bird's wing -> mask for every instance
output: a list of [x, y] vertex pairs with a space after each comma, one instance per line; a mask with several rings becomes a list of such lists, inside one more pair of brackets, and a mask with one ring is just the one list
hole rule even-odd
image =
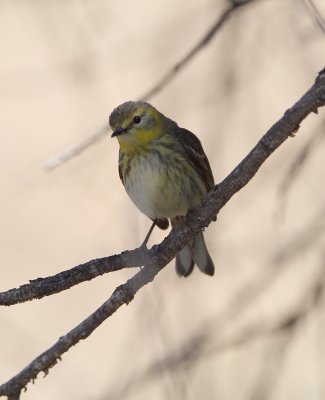
[[124, 186], [125, 186], [124, 179], [123, 181], [122, 165], [122, 157], [123, 157], [121, 152], [119, 152], [118, 168], [119, 176]]
[[183, 128], [178, 128], [175, 132], [175, 136], [185, 150], [184, 154], [185, 154], [189, 161], [193, 166], [200, 176], [205, 183], [208, 191], [214, 186], [214, 179], [212, 171], [207, 157], [204, 151], [200, 141], [193, 133]]
[[118, 167], [119, 176], [124, 186], [124, 184], [122, 172], [121, 164], [119, 162]]

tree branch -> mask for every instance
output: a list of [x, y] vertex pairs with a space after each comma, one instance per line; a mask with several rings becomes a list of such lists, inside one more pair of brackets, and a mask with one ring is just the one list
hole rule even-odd
[[[252, 179], [260, 167], [271, 154], [289, 137], [298, 130], [301, 122], [312, 112], [317, 112], [318, 108], [325, 105], [325, 67], [319, 74], [314, 84], [301, 98], [298, 102], [288, 109], [280, 120], [276, 122], [238, 166], [218, 185], [213, 188], [204, 199], [202, 205], [188, 214], [183, 225], [174, 228], [161, 244], [153, 246], [149, 251], [138, 254], [145, 257], [140, 260], [146, 266], [124, 284], [118, 287], [107, 301], [91, 315], [67, 334], [61, 338], [51, 347], [34, 360], [18, 374], [0, 387], [0, 394], [9, 398], [18, 398], [22, 389], [42, 371], [46, 373], [69, 348], [90, 335], [95, 329], [121, 306], [130, 302], [138, 290], [148, 283], [152, 281], [159, 271], [173, 259], [177, 251], [184, 247], [189, 240], [206, 227], [225, 204], [242, 188]], [[101, 269], [103, 260], [108, 259], [102, 259], [90, 264], [87, 279], [91, 279], [93, 273], [98, 274]], [[117, 269], [125, 265], [124, 257], [112, 256], [117, 257], [114, 262]], [[25, 285], [23, 291], [27, 291], [31, 284]], [[130, 252], [132, 261], [135, 253]], [[95, 265], [94, 272], [92, 270], [91, 265]], [[80, 282], [86, 279], [78, 278]], [[108, 263], [113, 261], [109, 257]], [[110, 268], [106, 263], [105, 268]], [[80, 266], [76, 269], [80, 272]]]
[[317, 109], [325, 104], [325, 68], [319, 74], [314, 84], [296, 104], [286, 111], [283, 117], [273, 125], [246, 157], [228, 176], [207, 195], [201, 207], [189, 213], [184, 225], [173, 229], [169, 236], [159, 245], [154, 247], [147, 252], [140, 248], [109, 257], [93, 260], [47, 278], [39, 278], [16, 289], [12, 289], [6, 292], [0, 293], [0, 305], [11, 305], [42, 297], [62, 291], [82, 282], [89, 280], [105, 273], [119, 270], [123, 268], [139, 267], [160, 255], [158, 265], [163, 266], [173, 259], [177, 251], [181, 249], [194, 235], [206, 227], [220, 210], [230, 199], [233, 195], [249, 182], [266, 159], [289, 137], [294, 135], [304, 118], [312, 112], [317, 113]]
[[7, 382], [0, 386], [0, 396], [14, 397], [19, 398], [19, 395], [29, 382], [35, 380], [39, 372], [44, 372], [46, 376], [50, 368], [54, 366], [64, 353], [81, 340], [85, 339], [102, 323], [115, 312], [118, 308], [124, 304], [128, 304], [133, 298], [136, 292], [143, 286], [152, 281], [161, 268], [154, 267], [154, 264], [150, 264], [141, 270], [124, 284], [118, 287], [107, 301], [92, 314], [68, 333], [60, 338], [56, 343], [37, 357], [19, 373]]
[[[173, 80], [184, 67], [208, 44], [230, 16], [238, 9], [243, 6], [257, 0], [232, 0], [224, 11], [207, 31], [197, 44], [195, 44], [192, 49], [175, 64], [165, 74], [152, 88], [147, 91], [144, 95], [140, 96], [139, 100], [148, 100], [163, 89], [169, 82]], [[81, 142], [74, 146], [65, 150], [58, 155], [54, 156], [45, 163], [45, 169], [49, 171], [63, 164], [81, 153], [91, 145], [95, 143], [106, 135], [107, 131], [109, 131], [109, 127], [105, 125], [96, 132]]]
[[140, 248], [129, 251], [125, 251], [119, 254], [92, 260], [56, 274], [45, 278], [39, 278], [31, 280], [29, 284], [24, 284], [18, 288], [14, 288], [0, 293], [0, 306], [8, 306], [36, 299], [55, 294], [68, 289], [80, 283], [91, 280], [99, 276], [109, 272], [114, 272], [126, 268], [140, 267], [150, 261], [147, 250], [143, 248]]
[[124, 252], [119, 255], [97, 259], [44, 279], [39, 278], [17, 289], [13, 289], [0, 294], [0, 305], [10, 305], [59, 292], [84, 281], [92, 279], [106, 272], [112, 272], [127, 267], [138, 267], [155, 258], [158, 252], [162, 262], [156, 265], [166, 265], [174, 256], [194, 235], [207, 226], [219, 211], [230, 199], [233, 195], [249, 182], [263, 163], [272, 153], [278, 147], [299, 128], [300, 124], [306, 116], [312, 112], [317, 112], [318, 107], [324, 106], [325, 100], [325, 69], [319, 73], [314, 84], [296, 104], [286, 111], [283, 117], [273, 125], [246, 157], [229, 175], [221, 184], [217, 185], [206, 197], [201, 207], [189, 213], [184, 225], [173, 229], [169, 236], [159, 245], [153, 247], [149, 252], [144, 252], [142, 248]]
[[246, 5], [256, 0], [233, 0], [228, 2], [228, 7], [224, 11], [207, 31], [204, 35], [194, 47], [180, 60], [175, 64], [171, 68], [153, 87], [142, 96], [141, 95], [140, 100], [147, 100], [151, 98], [158, 93], [197, 55], [197, 53], [200, 51], [207, 45], [208, 45], [215, 35], [234, 12], [238, 10], [242, 6]]

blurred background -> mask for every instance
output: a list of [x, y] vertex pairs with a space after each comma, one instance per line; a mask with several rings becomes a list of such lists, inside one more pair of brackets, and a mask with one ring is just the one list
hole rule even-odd
[[[325, 234], [325, 193], [324, 189], [325, 113], [321, 108], [318, 115], [309, 116], [293, 139], [289, 139], [262, 167], [256, 177], [221, 210], [217, 223], [210, 224], [205, 236], [217, 269], [214, 278], [206, 277], [196, 269], [188, 279], [181, 279], [175, 274], [174, 261], [160, 273], [153, 283], [142, 289], [128, 306], [124, 306], [89, 337], [67, 352], [44, 380], [41, 375], [21, 398], [26, 399], [94, 399], [201, 399], [244, 400], [325, 399], [325, 319], [324, 310]], [[166, 76], [173, 67], [189, 53], [234, 2], [225, 0], [143, 0], [30, 1], [2, 1], [0, 5], [0, 130], [1, 134], [0, 159], [0, 207], [1, 292], [39, 277], [49, 276], [89, 260], [136, 247], [141, 243], [151, 222], [135, 208], [124, 191], [117, 172], [118, 144], [108, 133], [77, 156], [50, 171], [45, 168], [47, 161], [88, 139], [105, 124], [112, 109], [122, 102], [141, 98]], [[260, 138], [311, 85], [325, 61], [325, 3], [321, 0], [251, 0], [248, 5], [237, 8], [208, 42], [165, 84], [150, 97], [150, 102], [166, 115], [192, 131], [202, 140], [217, 182], [222, 180], [241, 160]], [[102, 304], [120, 283], [125, 282], [136, 271], [120, 271], [80, 285], [57, 295], [0, 310], [0, 382], [5, 382]], [[167, 232], [155, 230], [150, 244], [161, 242]]]

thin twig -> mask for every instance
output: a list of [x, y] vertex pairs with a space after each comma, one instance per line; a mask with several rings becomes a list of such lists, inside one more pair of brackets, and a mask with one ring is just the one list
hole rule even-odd
[[257, 0], [246, 0], [242, 1], [230, 1], [228, 6], [221, 15], [217, 19], [204, 35], [199, 41], [182, 59], [172, 66], [170, 70], [149, 90], [145, 94], [140, 97], [140, 100], [148, 100], [158, 93], [192, 60], [197, 54], [200, 51], [207, 45], [208, 45], [215, 35], [232, 14], [242, 6], [246, 5]]
[[[252, 2], [258, 0], [244, 0], [242, 1], [231, 1], [229, 5], [222, 14], [217, 19], [200, 40], [194, 46], [188, 53], [175, 64], [165, 74], [155, 85], [139, 98], [141, 100], [148, 100], [162, 90], [166, 85], [172, 81], [181, 70], [208, 44], [230, 16], [239, 8]], [[91, 135], [78, 144], [54, 156], [45, 163], [45, 169], [48, 171], [52, 170], [78, 155], [90, 146], [103, 138], [110, 128], [106, 124], [94, 134]]]
[[63, 151], [59, 154], [53, 157], [46, 161], [45, 166], [45, 170], [49, 171], [54, 169], [59, 166], [81, 153], [90, 146], [94, 144], [102, 138], [109, 132], [110, 128], [107, 123], [95, 133], [85, 139], [81, 142], [74, 146]]

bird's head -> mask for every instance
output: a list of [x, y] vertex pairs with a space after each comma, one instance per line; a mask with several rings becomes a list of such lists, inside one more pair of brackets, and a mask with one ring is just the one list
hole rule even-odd
[[114, 109], [109, 118], [109, 123], [113, 131], [112, 137], [117, 137], [120, 145], [121, 151], [127, 152], [131, 152], [149, 145], [155, 140], [164, 135], [164, 122], [167, 118], [162, 115], [161, 113], [148, 103], [139, 101], [139, 102], [128, 101], [120, 105]]

